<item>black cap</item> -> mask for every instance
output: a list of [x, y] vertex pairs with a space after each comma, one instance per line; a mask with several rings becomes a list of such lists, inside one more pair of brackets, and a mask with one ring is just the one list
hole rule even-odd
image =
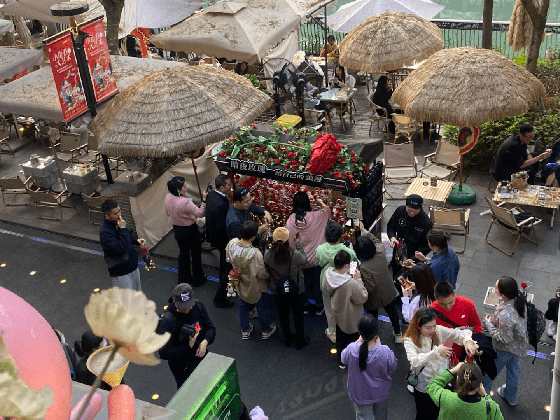
[[244, 187], [240, 187], [236, 189], [235, 190], [233, 194], [233, 202], [235, 202], [242, 201], [244, 196], [246, 196], [247, 195], [249, 191]]
[[422, 209], [423, 199], [420, 195], [414, 194], [410, 194], [406, 199], [406, 206], [416, 209]]
[[173, 299], [176, 307], [180, 310], [184, 310], [192, 308], [195, 304], [195, 300], [193, 294], [193, 290], [191, 286], [187, 283], [180, 283], [174, 288], [173, 293]]

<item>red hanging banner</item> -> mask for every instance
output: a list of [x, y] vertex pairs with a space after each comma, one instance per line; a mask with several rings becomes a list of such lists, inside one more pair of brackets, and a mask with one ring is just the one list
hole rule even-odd
[[116, 81], [114, 76], [103, 24], [103, 18], [99, 17], [98, 19], [91, 21], [79, 26], [80, 31], [87, 32], [90, 36], [85, 38], [84, 45], [85, 54], [87, 58], [97, 104], [109, 98], [118, 92]]
[[75, 56], [70, 32], [67, 33], [47, 44], [47, 50], [56, 87], [58, 94], [65, 123], [71, 121], [88, 111], [88, 107], [80, 78], [79, 72]]

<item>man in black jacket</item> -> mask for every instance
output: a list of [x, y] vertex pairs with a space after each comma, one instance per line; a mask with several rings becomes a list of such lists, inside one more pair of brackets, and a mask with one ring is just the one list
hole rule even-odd
[[524, 170], [528, 172], [528, 184], [534, 184], [535, 175], [538, 171], [539, 162], [549, 157], [552, 151], [547, 150], [539, 155], [534, 157], [528, 152], [527, 146], [534, 137], [533, 127], [528, 124], [521, 124], [518, 133], [511, 136], [505, 140], [499, 148], [495, 159], [495, 163], [492, 169], [492, 174], [495, 179], [499, 181], [504, 180], [510, 181], [512, 174]]
[[157, 330], [158, 335], [168, 331], [171, 335], [169, 340], [159, 351], [160, 358], [166, 360], [177, 383], [177, 388], [180, 388], [207, 354], [207, 346], [214, 342], [216, 331], [204, 305], [194, 298], [192, 287], [186, 283], [181, 283], [174, 288], [172, 296], [169, 300], [169, 306], [161, 318]]
[[218, 249], [220, 256], [219, 283], [213, 302], [216, 307], [223, 308], [232, 307], [235, 303], [227, 298], [227, 292], [228, 274], [231, 269], [231, 265], [227, 262], [225, 249], [229, 240], [226, 227], [226, 218], [229, 207], [229, 195], [232, 190], [232, 183], [226, 175], [220, 174], [215, 180], [215, 189], [209, 192], [206, 201], [206, 232], [207, 238], [213, 247]]
[[426, 255], [430, 250], [426, 236], [432, 227], [432, 223], [429, 217], [424, 211], [422, 207], [423, 203], [423, 197], [413, 194], [406, 197], [406, 206], [399, 206], [392, 215], [387, 225], [387, 234], [393, 247], [401, 240], [406, 247], [406, 258], [414, 258], [415, 251], [419, 251]]
[[131, 230], [126, 228], [126, 223], [121, 216], [121, 210], [117, 202], [113, 200], [107, 200], [100, 206], [105, 218], [104, 222], [99, 232], [100, 242], [103, 249], [105, 262], [113, 282], [113, 286], [121, 288], [130, 288], [141, 292], [140, 273], [138, 267], [138, 255], [133, 245], [145, 246], [146, 242], [144, 239], [138, 239]]

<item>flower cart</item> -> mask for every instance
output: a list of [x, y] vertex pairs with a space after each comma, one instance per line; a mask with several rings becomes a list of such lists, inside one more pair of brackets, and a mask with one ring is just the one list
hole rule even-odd
[[251, 192], [256, 204], [264, 206], [273, 216], [273, 228], [284, 225], [291, 211], [293, 195], [298, 191], [309, 192], [312, 206], [320, 199], [331, 207], [332, 219], [346, 227], [346, 240], [351, 238], [357, 225], [354, 219], [361, 219], [366, 227], [370, 228], [381, 219], [384, 206], [383, 199], [382, 167], [379, 162], [368, 165], [352, 150], [336, 141], [332, 134], [319, 135], [315, 130], [306, 127], [297, 129], [281, 127], [277, 127], [272, 131], [261, 131], [254, 125], [241, 128], [216, 148], [213, 154], [217, 167], [222, 171], [235, 174], [239, 185], [246, 186]]

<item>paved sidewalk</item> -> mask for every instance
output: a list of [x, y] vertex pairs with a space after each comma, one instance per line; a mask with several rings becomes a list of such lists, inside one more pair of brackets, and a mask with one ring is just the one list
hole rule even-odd
[[[490, 215], [481, 216], [480, 213], [488, 209], [483, 197], [491, 197], [493, 193], [487, 190], [489, 174], [476, 172], [469, 175], [466, 181], [477, 193], [477, 201], [471, 205], [470, 230], [467, 240], [467, 248], [464, 254], [460, 255], [461, 268], [458, 281], [458, 293], [472, 299], [476, 303], [479, 314], [483, 315], [483, 300], [488, 286], [492, 285], [500, 275], [511, 275], [519, 282], [526, 281], [533, 282], [529, 293], [534, 293], [537, 306], [543, 309], [560, 283], [559, 239], [560, 221], [557, 214], [553, 229], [549, 229], [550, 215], [539, 209], [529, 209], [544, 220], [536, 229], [539, 244], [535, 245], [522, 239], [513, 257], [509, 257], [488, 245], [485, 240], [486, 230], [490, 222]], [[76, 207], [71, 209], [63, 209], [63, 222], [35, 218], [32, 206], [7, 207], [0, 203], [0, 220], [92, 241], [98, 241], [99, 226], [89, 223], [87, 206], [79, 196], [73, 195], [70, 200]], [[372, 138], [368, 134], [370, 123], [370, 112], [367, 102], [367, 94], [365, 86], [359, 86], [354, 99], [358, 110], [354, 115], [356, 123], [347, 125], [347, 131], [343, 132], [338, 119], [334, 117], [331, 130], [338, 137], [363, 142], [370, 141], [381, 142], [384, 134], [373, 123]], [[35, 142], [16, 152], [14, 156], [3, 154], [0, 163], [0, 176], [11, 177], [18, 175], [23, 178], [20, 165], [28, 160], [30, 155], [34, 153], [44, 157], [50, 155], [50, 150], [42, 147]], [[178, 254], [178, 248], [172, 234], [169, 234], [155, 248], [155, 253], [174, 260]], [[435, 151], [435, 143], [415, 143], [415, 153], [418, 158], [419, 168], [424, 164], [423, 156]], [[505, 231], [493, 229], [492, 236], [498, 238], [498, 242], [507, 247], [511, 247], [511, 236]], [[388, 220], [396, 207], [405, 200], [387, 200], [387, 207], [384, 212], [384, 231]], [[387, 186], [388, 191], [395, 197], [402, 197], [408, 184]], [[217, 253], [206, 253], [202, 254], [205, 265], [217, 267], [218, 263]], [[451, 246], [462, 246], [462, 239], [458, 238], [451, 241]], [[25, 197], [18, 197], [19, 202], [24, 202]], [[100, 215], [93, 215], [100, 221]], [[492, 188], [497, 184], [493, 181]]]

